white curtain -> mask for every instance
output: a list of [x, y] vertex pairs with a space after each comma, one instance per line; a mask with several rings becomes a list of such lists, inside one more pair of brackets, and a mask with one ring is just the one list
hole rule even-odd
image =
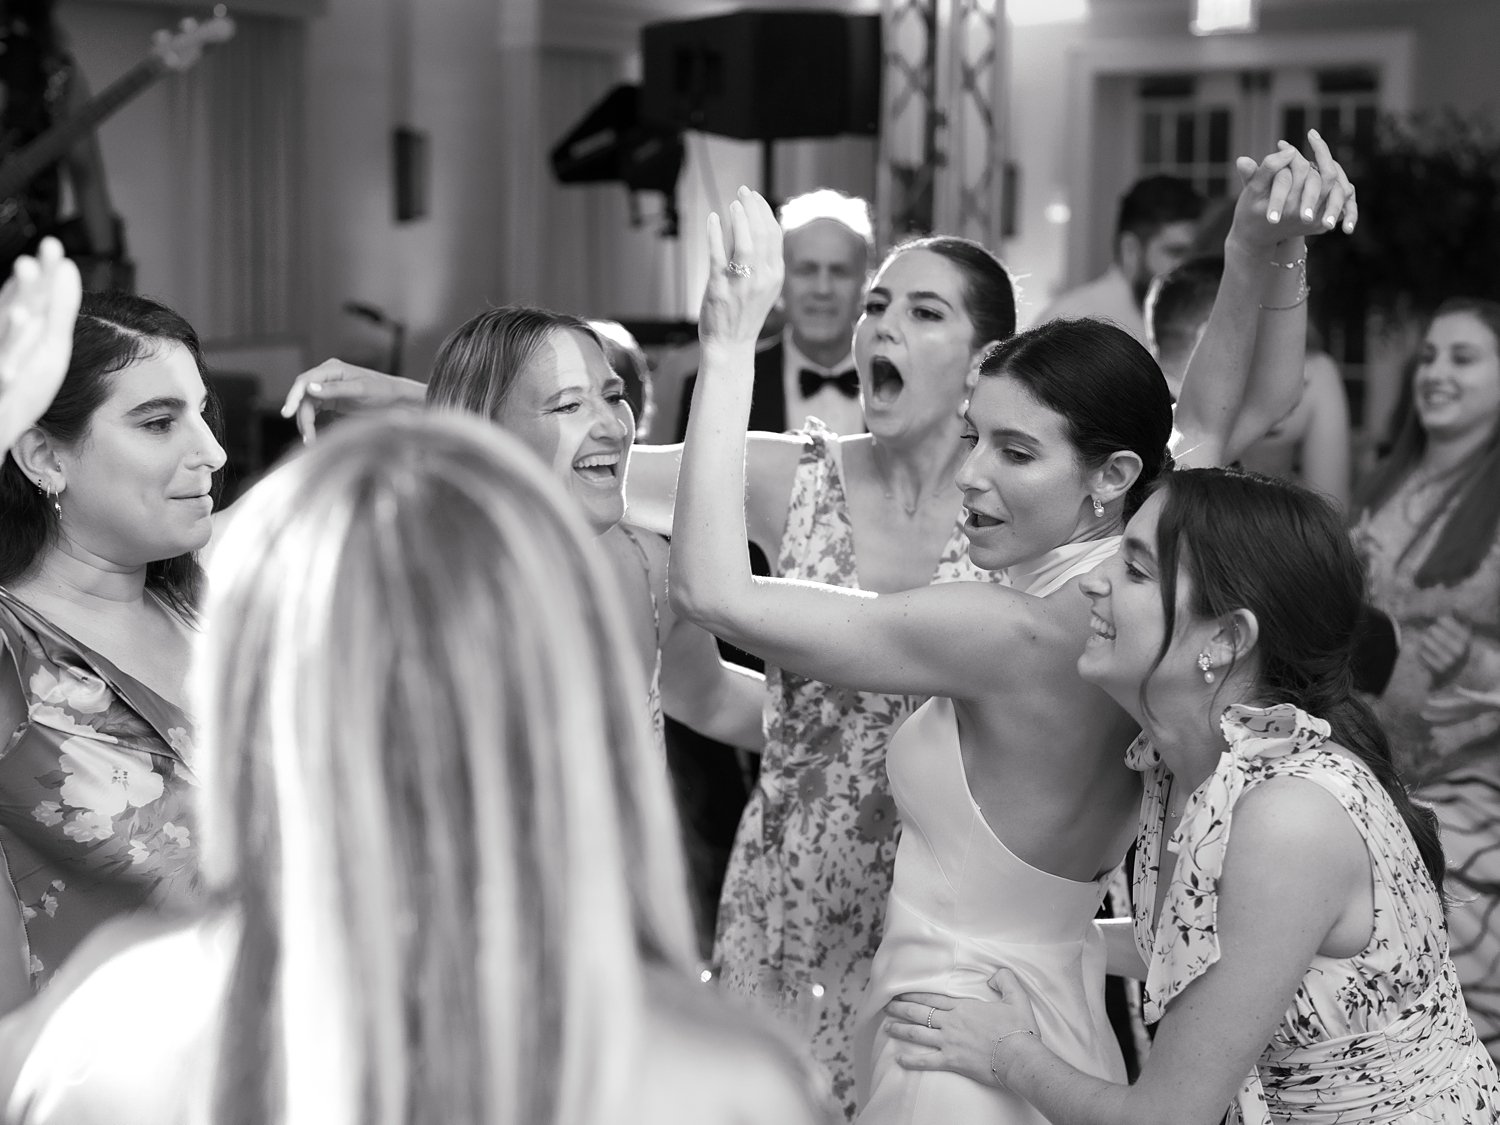
[[171, 190], [177, 196], [184, 232], [204, 232], [182, 237], [174, 248], [176, 275], [186, 281], [178, 306], [206, 340], [274, 340], [305, 333], [301, 285], [306, 273], [302, 216], [306, 202], [304, 148], [304, 25], [298, 20], [259, 16], [237, 17], [237, 35], [201, 65], [167, 85], [177, 179]]

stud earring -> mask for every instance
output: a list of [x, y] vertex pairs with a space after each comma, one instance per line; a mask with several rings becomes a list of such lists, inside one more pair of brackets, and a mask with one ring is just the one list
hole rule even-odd
[[1216, 680], [1213, 671], [1213, 661], [1208, 651], [1204, 650], [1198, 656], [1196, 662], [1206, 684], [1211, 684]]
[[1105, 510], [1102, 501], [1097, 497], [1091, 497], [1094, 514], [1096, 518], [1103, 518]]

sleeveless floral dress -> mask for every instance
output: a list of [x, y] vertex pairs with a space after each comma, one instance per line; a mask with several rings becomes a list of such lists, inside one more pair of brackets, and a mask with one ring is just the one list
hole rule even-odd
[[[1392, 742], [1397, 763], [1417, 798], [1432, 807], [1440, 822], [1447, 861], [1451, 950], [1470, 1014], [1492, 1057], [1500, 1061], [1500, 537], [1495, 540], [1471, 576], [1453, 585], [1417, 586], [1416, 574], [1448, 517], [1441, 514], [1424, 533], [1420, 528], [1445, 501], [1446, 488], [1407, 481], [1378, 511], [1365, 513], [1353, 531], [1355, 547], [1367, 567], [1369, 600], [1394, 618], [1400, 631], [1400, 650], [1389, 684], [1373, 705]], [[1421, 659], [1424, 635], [1443, 617], [1454, 617], [1473, 631], [1468, 653], [1453, 671], [1436, 676]]]
[[[768, 667], [766, 737], [757, 784], [740, 822], [721, 897], [714, 954], [727, 989], [795, 1012], [815, 1058], [826, 1068], [834, 1096], [851, 1120], [855, 1109], [851, 1039], [880, 939], [896, 850], [897, 816], [885, 769], [886, 746], [894, 730], [924, 699], [845, 690]], [[859, 589], [853, 533], [837, 447], [827, 427], [809, 418], [805, 448], [795, 477], [777, 565], [779, 576]], [[934, 568], [933, 582], [998, 579], [970, 563], [961, 526], [957, 523]]]
[[196, 779], [191, 768], [193, 726], [186, 713], [69, 636], [0, 587], [0, 642], [8, 651], [29, 712], [15, 732], [0, 732], [0, 845], [9, 886], [20, 905], [33, 987], [45, 986], [66, 957], [100, 922], [144, 908], [168, 912], [197, 904]]
[[1465, 1010], [1449, 948], [1441, 903], [1409, 831], [1382, 786], [1363, 765], [1329, 748], [1329, 724], [1287, 704], [1266, 708], [1232, 705], [1219, 721], [1228, 746], [1215, 771], [1187, 800], [1178, 830], [1164, 846], [1178, 856], [1159, 920], [1151, 917], [1160, 872], [1169, 774], [1144, 735], [1128, 750], [1127, 763], [1146, 772], [1135, 889], [1134, 939], [1147, 967], [1144, 1014], [1150, 1023], [1160, 1019], [1172, 999], [1218, 960], [1217, 891], [1236, 804], [1245, 791], [1272, 778], [1297, 777], [1315, 783], [1338, 800], [1361, 833], [1372, 859], [1375, 921], [1370, 943], [1351, 959], [1315, 956], [1277, 1030], [1230, 1107], [1227, 1125], [1374, 1125], [1500, 1121], [1500, 1082]]

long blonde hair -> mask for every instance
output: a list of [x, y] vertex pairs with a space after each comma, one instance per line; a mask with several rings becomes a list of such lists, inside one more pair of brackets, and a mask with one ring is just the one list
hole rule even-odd
[[350, 422], [250, 490], [213, 553], [199, 693], [207, 740], [205, 862], [208, 878], [238, 910], [242, 933], [220, 1056], [217, 1121], [327, 1125], [600, 1123], [621, 1118], [640, 1047], [643, 965], [662, 962], [685, 973], [691, 963], [691, 926], [664, 771], [642, 705], [646, 692], [617, 593], [569, 499], [533, 456], [486, 421], [446, 414]]

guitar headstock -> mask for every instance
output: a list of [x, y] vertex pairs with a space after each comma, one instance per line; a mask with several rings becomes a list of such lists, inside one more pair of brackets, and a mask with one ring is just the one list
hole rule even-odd
[[214, 9], [213, 17], [202, 22], [189, 18], [182, 21], [177, 31], [159, 30], [153, 36], [152, 52], [169, 70], [184, 71], [197, 63], [205, 48], [228, 42], [235, 33], [235, 25], [221, 4]]

